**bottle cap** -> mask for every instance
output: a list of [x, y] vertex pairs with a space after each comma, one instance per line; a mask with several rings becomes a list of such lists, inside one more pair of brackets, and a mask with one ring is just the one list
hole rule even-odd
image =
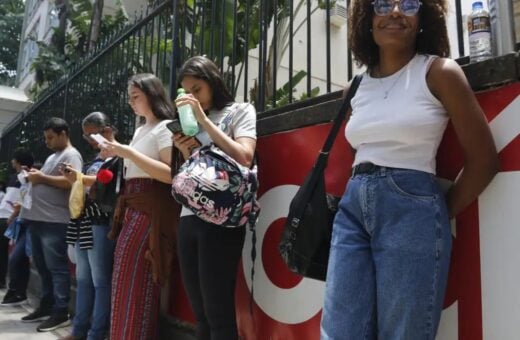
[[184, 88], [180, 87], [182, 88], [178, 88], [177, 90], [177, 94], [185, 94], [185, 92]]
[[483, 9], [483, 2], [481, 1], [475, 1], [472, 6], [473, 11], [474, 10], [478, 10]]

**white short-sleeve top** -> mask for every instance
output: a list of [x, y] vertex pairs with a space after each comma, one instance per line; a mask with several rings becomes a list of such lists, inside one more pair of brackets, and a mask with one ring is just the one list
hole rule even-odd
[[[158, 123], [152, 124], [146, 124], [137, 128], [129, 145], [136, 150], [156, 160], [159, 160], [159, 154], [161, 150], [172, 147], [172, 133], [167, 129], [166, 124], [172, 120], [163, 120]], [[124, 159], [125, 171], [125, 179], [138, 178], [151, 178], [150, 175], [138, 167], [135, 163], [128, 159]]]

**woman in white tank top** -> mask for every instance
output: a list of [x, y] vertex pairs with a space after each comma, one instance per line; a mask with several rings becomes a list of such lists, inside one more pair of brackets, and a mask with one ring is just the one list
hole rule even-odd
[[[461, 69], [455, 61], [449, 59], [449, 44], [445, 21], [447, 5], [445, 0], [353, 0], [349, 15], [349, 44], [358, 63], [368, 68], [352, 102], [352, 113], [346, 129], [346, 137], [356, 152], [351, 177], [335, 218], [321, 327], [321, 339], [434, 340], [439, 322], [447, 280], [451, 248], [451, 230], [449, 220], [471, 203], [486, 187], [498, 170], [498, 156], [486, 119]], [[435, 179], [437, 149], [450, 119], [464, 152], [464, 169], [446, 194], [441, 192]]]

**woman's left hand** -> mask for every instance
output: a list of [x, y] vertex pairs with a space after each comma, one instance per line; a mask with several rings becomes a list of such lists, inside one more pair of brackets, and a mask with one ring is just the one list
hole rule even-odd
[[115, 141], [110, 142], [108, 141], [103, 143], [104, 144], [99, 146], [103, 152], [108, 155], [113, 155], [118, 156], [124, 158], [131, 158], [132, 154], [133, 154], [134, 150], [131, 146], [125, 144], [121, 144], [116, 141]]
[[202, 125], [208, 120], [209, 120], [202, 107], [199, 101], [191, 94], [187, 94], [175, 100], [175, 105], [178, 107], [185, 105], [191, 105], [192, 108], [196, 119]]

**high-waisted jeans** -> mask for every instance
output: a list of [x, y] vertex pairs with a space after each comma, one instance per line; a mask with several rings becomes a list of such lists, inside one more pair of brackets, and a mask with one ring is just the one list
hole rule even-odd
[[321, 328], [321, 339], [350, 340], [374, 339], [387, 340], [434, 340], [442, 309], [449, 267], [451, 247], [451, 229], [443, 193], [439, 188], [434, 175], [420, 171], [380, 167], [372, 173], [355, 175], [350, 179], [345, 193], [341, 200], [334, 223]]

